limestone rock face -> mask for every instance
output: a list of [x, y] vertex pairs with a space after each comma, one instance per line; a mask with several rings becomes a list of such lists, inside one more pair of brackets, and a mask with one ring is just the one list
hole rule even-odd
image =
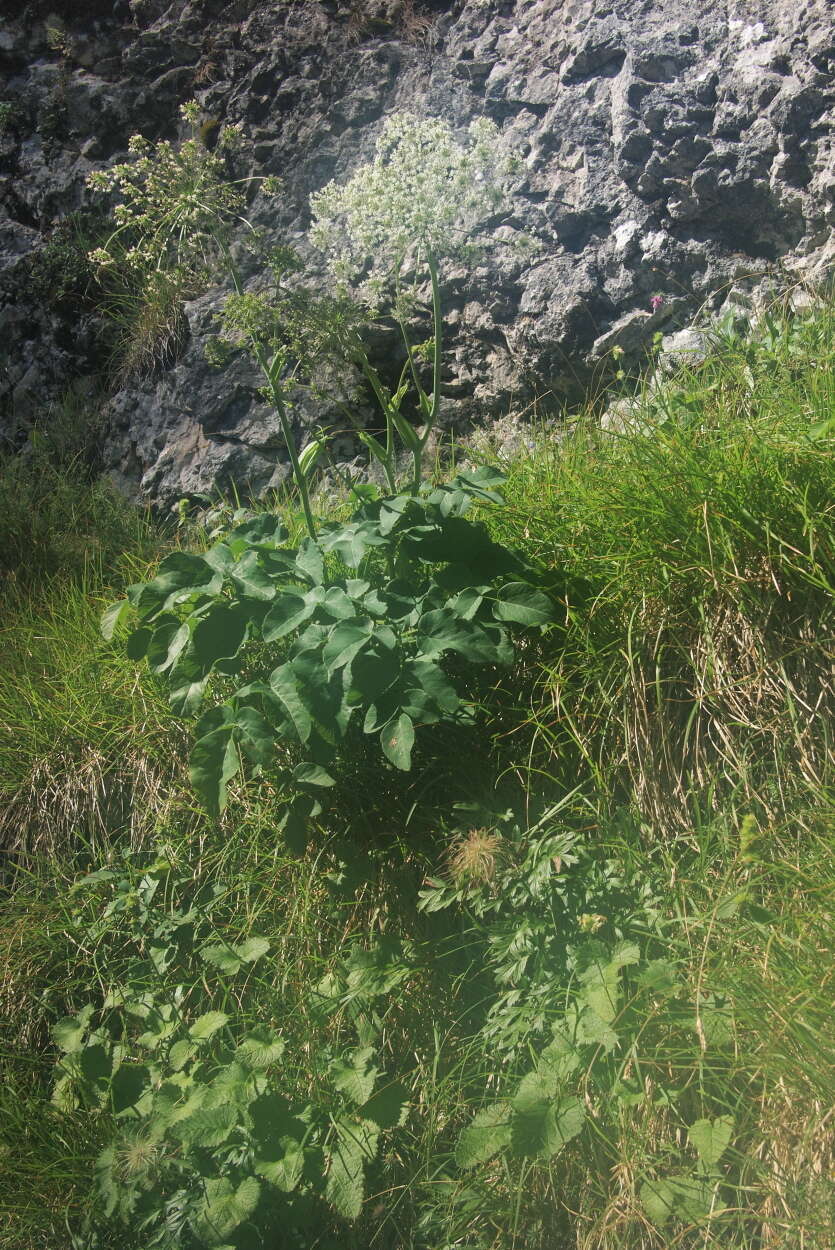
[[[345, 179], [370, 156], [383, 115], [403, 108], [443, 118], [458, 128], [483, 114], [495, 120], [523, 166], [488, 263], [447, 272], [446, 421], [458, 427], [523, 409], [535, 401], [559, 406], [604, 370], [613, 346], [638, 357], [657, 330], [669, 335], [686, 326], [698, 311], [789, 276], [824, 278], [835, 254], [835, 9], [830, 0], [555, 0], [462, 0], [448, 5], [406, 0], [345, 5], [307, 0], [279, 4], [254, 0], [117, 0], [79, 6], [68, 3], [30, 7], [28, 17], [0, 27], [0, 207], [0, 268], [2, 275], [0, 387], [9, 419], [24, 425], [35, 399], [95, 366], [95, 339], [80, 285], [33, 298], [29, 279], [62, 220], [90, 204], [84, 176], [121, 156], [134, 129], [152, 139], [176, 135], [179, 103], [196, 96], [208, 117], [241, 124], [248, 136], [244, 172], [281, 175], [287, 192], [280, 204], [255, 196], [252, 217], [276, 241], [302, 245], [312, 281], [322, 281], [320, 263], [305, 245], [308, 195], [332, 178]], [[112, 472], [127, 490], [167, 506], [181, 496], [233, 483], [258, 491], [283, 479], [285, 458], [276, 424], [257, 392], [257, 374], [240, 358], [220, 372], [207, 366], [202, 351], [221, 292], [213, 292], [186, 308], [189, 330], [176, 362], [114, 396], [106, 453]], [[346, 422], [337, 406], [299, 396], [297, 422]], [[383, 334], [374, 348], [382, 369], [394, 349]]]

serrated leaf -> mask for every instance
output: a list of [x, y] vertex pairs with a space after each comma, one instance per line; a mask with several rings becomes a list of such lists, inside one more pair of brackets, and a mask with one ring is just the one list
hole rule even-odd
[[228, 1102], [212, 1107], [200, 1107], [192, 1114], [179, 1120], [170, 1127], [173, 1135], [184, 1142], [205, 1148], [215, 1147], [225, 1142], [240, 1120], [239, 1108]]
[[469, 1126], [462, 1130], [459, 1136], [455, 1152], [455, 1160], [458, 1166], [466, 1169], [487, 1161], [500, 1151], [509, 1145], [511, 1140], [510, 1111], [506, 1104], [496, 1103], [479, 1111]]
[[401, 713], [394, 721], [389, 723], [382, 731], [380, 735], [380, 740], [383, 752], [388, 759], [399, 769], [407, 772], [411, 767], [411, 755], [414, 742], [414, 729], [412, 719], [405, 713]]
[[701, 1177], [684, 1175], [658, 1180], [644, 1181], [640, 1193], [641, 1202], [649, 1217], [657, 1226], [663, 1227], [673, 1216], [692, 1224], [699, 1224], [711, 1214], [712, 1204], [712, 1186]]
[[93, 1010], [92, 1006], [88, 1006], [84, 1011], [73, 1017], [64, 1017], [53, 1026], [53, 1036], [56, 1043], [64, 1053], [78, 1053], [82, 1048], [85, 1036]]
[[376, 1080], [378, 1069], [369, 1065], [374, 1052], [372, 1048], [364, 1048], [355, 1052], [348, 1061], [337, 1059], [330, 1064], [329, 1071], [335, 1087], [345, 1094], [348, 1099], [357, 1105], [364, 1103], [370, 1096]]
[[697, 1152], [702, 1165], [707, 1169], [713, 1168], [720, 1160], [731, 1142], [735, 1124], [733, 1116], [722, 1116], [715, 1119], [701, 1119], [688, 1128], [688, 1137], [691, 1144]]
[[260, 1197], [260, 1183], [255, 1177], [247, 1177], [235, 1189], [229, 1179], [225, 1178], [210, 1178], [205, 1181], [205, 1202], [192, 1218], [192, 1227], [195, 1234], [207, 1247], [220, 1247], [235, 1230], [254, 1213]]
[[382, 1130], [404, 1125], [407, 1117], [409, 1105], [407, 1088], [400, 1082], [395, 1081], [388, 1084], [372, 1095], [359, 1109], [358, 1113], [363, 1120], [372, 1121]]
[[511, 1145], [516, 1156], [550, 1158], [561, 1150], [565, 1144], [580, 1132], [585, 1120], [585, 1111], [581, 1102], [573, 1096], [568, 1096], [556, 1101], [546, 1101], [527, 1096], [521, 1100], [518, 1095], [513, 1101], [513, 1111], [511, 1119]]
[[186, 1039], [181, 1039], [172, 1046], [169, 1052], [168, 1059], [171, 1068], [176, 1072], [180, 1071], [185, 1065], [197, 1053], [197, 1047]]
[[116, 1115], [134, 1107], [149, 1087], [151, 1078], [149, 1068], [145, 1065], [122, 1063], [114, 1074], [110, 1084], [111, 1110]]
[[279, 1061], [285, 1051], [285, 1042], [273, 1030], [266, 1026], [258, 1026], [249, 1033], [237, 1047], [236, 1056], [245, 1066], [254, 1070], [265, 1070]]
[[330, 1151], [326, 1196], [337, 1211], [347, 1219], [354, 1220], [360, 1215], [364, 1194], [364, 1171], [366, 1162], [375, 1156], [379, 1131], [375, 1124], [343, 1119], [336, 1123], [337, 1139]]
[[296, 1188], [302, 1176], [305, 1157], [301, 1143], [290, 1137], [282, 1137], [277, 1140], [268, 1152], [257, 1154], [254, 1163], [254, 1171], [286, 1194], [290, 1193]]
[[228, 1022], [229, 1016], [221, 1011], [211, 1011], [201, 1015], [188, 1030], [191, 1041], [198, 1042], [208, 1039]]
[[200, 953], [201, 958], [224, 973], [231, 975], [239, 971], [244, 964], [254, 962], [269, 950], [270, 944], [268, 940], [260, 937], [252, 937], [243, 943], [234, 945], [227, 945], [219, 944], [203, 948]]
[[657, 959], [648, 962], [641, 970], [637, 978], [639, 984], [653, 993], [665, 997], [675, 994], [680, 984], [676, 967], [669, 960]]

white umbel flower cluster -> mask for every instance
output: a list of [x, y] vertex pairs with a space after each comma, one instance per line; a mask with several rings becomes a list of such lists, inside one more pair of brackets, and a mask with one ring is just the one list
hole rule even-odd
[[416, 252], [438, 259], [455, 255], [472, 239], [474, 228], [501, 203], [511, 162], [501, 153], [496, 125], [483, 118], [470, 125], [468, 144], [459, 143], [446, 122], [400, 112], [388, 118], [377, 141], [375, 157], [341, 187], [332, 181], [309, 200], [314, 220], [310, 240], [327, 255], [332, 274], [342, 289], [353, 287], [362, 300], [374, 308], [407, 256]]

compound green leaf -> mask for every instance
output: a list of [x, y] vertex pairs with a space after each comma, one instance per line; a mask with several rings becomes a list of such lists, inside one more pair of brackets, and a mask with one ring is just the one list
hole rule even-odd
[[273, 642], [290, 633], [310, 617], [315, 610], [316, 604], [310, 601], [304, 594], [291, 591], [284, 591], [275, 600], [263, 621], [261, 629], [262, 637], [265, 642]]
[[112, 603], [102, 614], [100, 620], [100, 628], [102, 636], [107, 641], [112, 641], [115, 632], [124, 624], [133, 606], [128, 598]]

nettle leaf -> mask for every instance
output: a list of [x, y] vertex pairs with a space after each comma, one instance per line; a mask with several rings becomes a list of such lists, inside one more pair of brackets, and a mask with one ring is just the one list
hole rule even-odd
[[190, 761], [190, 776], [193, 787], [212, 815], [219, 816], [226, 807], [228, 782], [239, 772], [241, 763], [233, 725], [227, 723], [197, 739], [192, 750]]
[[577, 1097], [567, 1096], [555, 1101], [537, 1096], [533, 1084], [523, 1093], [517, 1094], [512, 1103], [513, 1109], [511, 1121], [511, 1144], [515, 1155], [525, 1157], [549, 1158], [557, 1153], [574, 1137], [581, 1131], [585, 1120], [585, 1109]]
[[64, 1017], [53, 1026], [53, 1036], [56, 1043], [63, 1052], [69, 1054], [77, 1053], [82, 1049], [88, 1028], [94, 1010], [93, 1005], [89, 1004], [73, 1017]]
[[367, 1047], [355, 1051], [348, 1060], [336, 1059], [331, 1062], [329, 1072], [334, 1085], [354, 1103], [359, 1105], [367, 1101], [371, 1095], [379, 1069], [370, 1066], [374, 1053], [373, 1048]]
[[676, 967], [670, 961], [662, 959], [647, 961], [637, 977], [638, 984], [654, 994], [666, 997], [674, 995], [681, 986]]
[[409, 1106], [408, 1091], [403, 1083], [395, 1081], [388, 1084], [372, 1095], [359, 1109], [358, 1113], [363, 1120], [372, 1121], [382, 1130], [400, 1126], [406, 1122]]
[[381, 732], [380, 739], [383, 752], [388, 759], [399, 769], [407, 772], [411, 767], [411, 755], [414, 742], [414, 727], [411, 718], [405, 713], [401, 713], [394, 722], [390, 722]]
[[189, 1060], [193, 1058], [198, 1052], [198, 1047], [185, 1039], [181, 1039], [172, 1046], [168, 1055], [168, 1062], [173, 1071], [177, 1072], [181, 1070]]
[[110, 1085], [111, 1107], [113, 1114], [118, 1115], [128, 1110], [132, 1110], [151, 1086], [151, 1073], [147, 1065], [122, 1063], [113, 1076]]
[[735, 1123], [733, 1116], [722, 1116], [715, 1119], [701, 1119], [688, 1128], [688, 1137], [691, 1144], [697, 1152], [700, 1160], [705, 1169], [711, 1169], [719, 1162], [730, 1144], [733, 1134]]
[[284, 1053], [285, 1043], [275, 1031], [266, 1026], [259, 1026], [247, 1035], [238, 1046], [235, 1053], [237, 1058], [247, 1067], [255, 1071], [266, 1070], [278, 1062]]
[[203, 1041], [210, 1038], [229, 1021], [229, 1015], [219, 1011], [211, 1011], [201, 1015], [188, 1030], [189, 1036], [193, 1042]]
[[240, 1115], [239, 1109], [230, 1102], [212, 1107], [200, 1107], [192, 1114], [179, 1120], [171, 1126], [172, 1135], [183, 1142], [203, 1148], [217, 1147], [225, 1142], [239, 1123]]
[[230, 975], [237, 973], [244, 965], [254, 963], [270, 949], [270, 940], [260, 937], [252, 937], [240, 944], [213, 945], [203, 948], [200, 953], [201, 958], [224, 973]]
[[256, 1156], [254, 1163], [255, 1172], [285, 1193], [291, 1193], [298, 1185], [302, 1177], [305, 1159], [304, 1150], [300, 1142], [291, 1137], [279, 1137], [269, 1148]]
[[272, 1092], [260, 1095], [249, 1103], [249, 1110], [253, 1126], [253, 1136], [259, 1148], [267, 1157], [273, 1157], [269, 1151], [277, 1142], [293, 1139], [300, 1143], [304, 1138], [307, 1130], [306, 1124], [293, 1113], [290, 1102], [279, 1093]]
[[505, 1103], [496, 1103], [478, 1112], [469, 1126], [460, 1133], [455, 1152], [455, 1161], [459, 1167], [467, 1169], [487, 1161], [511, 1143], [510, 1109]]
[[365, 1180], [364, 1171], [366, 1162], [375, 1157], [380, 1130], [371, 1122], [342, 1119], [336, 1123], [337, 1140], [329, 1152], [326, 1196], [337, 1211], [347, 1219], [354, 1220], [359, 1216], [362, 1207]]
[[230, 1180], [223, 1178], [210, 1178], [205, 1181], [205, 1201], [192, 1218], [191, 1223], [194, 1233], [207, 1247], [219, 1247], [255, 1212], [260, 1196], [261, 1184], [255, 1177], [247, 1177], [235, 1188]]
[[643, 1183], [640, 1190], [640, 1200], [649, 1217], [657, 1226], [662, 1227], [675, 1217], [692, 1224], [699, 1224], [710, 1216], [713, 1203], [713, 1187], [704, 1177], [681, 1175], [658, 1180], [648, 1180]]
[[527, 626], [538, 626], [548, 624], [554, 620], [554, 608], [547, 595], [525, 582], [511, 582], [498, 589], [493, 607], [493, 614], [497, 620], [514, 622]]

